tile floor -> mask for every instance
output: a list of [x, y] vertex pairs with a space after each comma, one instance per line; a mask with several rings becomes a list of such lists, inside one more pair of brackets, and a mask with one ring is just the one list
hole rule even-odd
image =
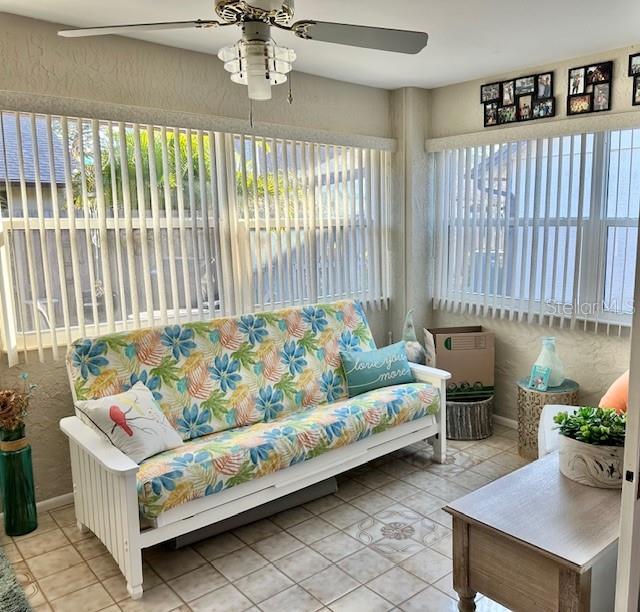
[[[109, 611], [203, 611], [240, 612], [246, 610], [301, 612], [320, 610], [357, 611], [454, 612], [457, 608], [456, 595], [452, 588], [451, 521], [442, 508], [445, 504], [525, 464], [516, 452], [516, 432], [498, 425], [494, 436], [482, 442], [450, 442], [446, 465], [431, 463], [431, 448], [423, 442], [341, 475], [337, 493], [174, 552], [157, 547], [144, 554], [144, 597], [138, 601], [129, 600], [122, 575], [102, 544], [92, 535], [78, 532], [72, 506], [42, 513], [38, 530], [26, 536], [0, 540], [36, 611], [78, 612]], [[498, 612], [506, 609], [484, 597], [477, 602], [479, 612]]]

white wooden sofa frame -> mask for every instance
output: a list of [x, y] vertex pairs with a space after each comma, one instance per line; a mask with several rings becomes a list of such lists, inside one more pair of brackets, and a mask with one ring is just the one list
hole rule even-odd
[[61, 430], [69, 437], [75, 511], [78, 529], [92, 531], [110, 552], [126, 579], [128, 592], [132, 599], [139, 599], [143, 593], [142, 550], [177, 536], [194, 531], [328, 478], [421, 440], [434, 437], [434, 460], [442, 464], [446, 457], [446, 381], [451, 377], [448, 372], [416, 364], [410, 364], [417, 381], [430, 383], [440, 390], [441, 407], [435, 418], [436, 422], [429, 416], [400, 425], [349, 445], [328, 452], [315, 458], [209, 496], [196, 499], [161, 513], [152, 527], [140, 528], [136, 474], [140, 466], [75, 416], [65, 418], [60, 421]]

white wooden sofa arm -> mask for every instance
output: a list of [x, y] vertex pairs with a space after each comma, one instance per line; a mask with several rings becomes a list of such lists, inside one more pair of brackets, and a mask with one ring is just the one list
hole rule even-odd
[[435, 368], [410, 362], [410, 368], [417, 382], [428, 382], [440, 390], [440, 409], [436, 416], [438, 424], [438, 436], [433, 440], [434, 452], [434, 460], [440, 463], [444, 463], [446, 459], [446, 381], [452, 377], [449, 372]]
[[410, 362], [410, 368], [417, 381], [422, 382], [429, 382], [435, 385], [439, 385], [441, 381], [445, 381], [451, 378], [451, 373], [443, 370], [419, 364]]
[[121, 474], [136, 473], [140, 467], [135, 462], [98, 433], [75, 416], [62, 418], [60, 425], [61, 430], [81, 448], [88, 453], [108, 471]]
[[61, 419], [60, 427], [69, 439], [75, 511], [79, 529], [88, 528], [99, 538], [113, 556], [126, 579], [128, 593], [134, 599], [142, 597], [142, 560], [136, 474], [139, 468], [137, 464], [76, 416]]

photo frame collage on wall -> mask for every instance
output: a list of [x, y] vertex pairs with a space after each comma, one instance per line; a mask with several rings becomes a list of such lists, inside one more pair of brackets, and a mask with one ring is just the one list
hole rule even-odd
[[611, 94], [613, 74], [613, 61], [607, 61], [568, 69], [568, 78], [567, 107], [567, 116], [611, 110]]
[[488, 127], [551, 117], [555, 115], [554, 80], [554, 75], [553, 71], [542, 73], [486, 84], [481, 86], [481, 102], [484, 106], [484, 126]]
[[629, 55], [629, 63], [628, 76], [633, 77], [632, 100], [632, 104], [636, 106], [640, 104], [640, 53]]

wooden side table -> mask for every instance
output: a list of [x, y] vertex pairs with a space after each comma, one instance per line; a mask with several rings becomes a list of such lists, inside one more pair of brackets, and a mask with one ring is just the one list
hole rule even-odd
[[511, 610], [522, 612], [613, 612], [614, 606], [620, 506], [620, 491], [586, 486], [570, 480], [559, 474], [558, 453], [552, 453], [453, 502], [443, 509], [453, 516], [453, 586], [459, 596], [459, 611], [474, 612], [476, 593], [481, 593]]
[[524, 378], [518, 381], [517, 409], [518, 413], [518, 451], [521, 457], [533, 460], [538, 458], [538, 427], [541, 413], [544, 406], [548, 404], [571, 405], [575, 406], [578, 402], [578, 392], [579, 386], [577, 382], [567, 379], [559, 387], [552, 387], [543, 392], [528, 388], [529, 378]]

